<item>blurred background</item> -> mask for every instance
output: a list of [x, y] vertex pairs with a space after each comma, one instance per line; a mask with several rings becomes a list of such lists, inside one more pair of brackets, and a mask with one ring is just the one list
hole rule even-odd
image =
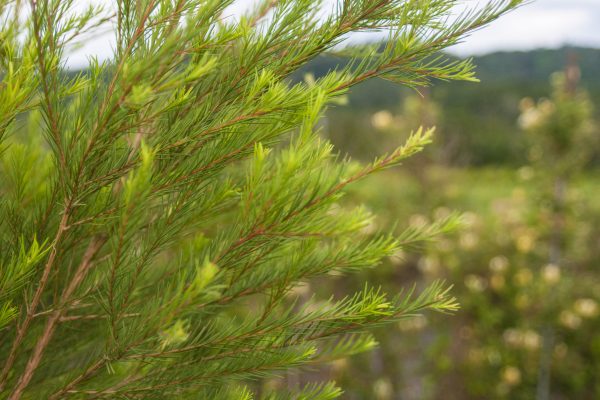
[[[263, 386], [298, 385], [309, 379], [334, 379], [345, 389], [343, 399], [540, 399], [600, 399], [600, 145], [600, 0], [537, 0], [476, 33], [450, 51], [456, 57], [473, 57], [481, 83], [435, 83], [429, 87], [414, 91], [379, 79], [354, 87], [345, 104], [331, 108], [320, 123], [322, 135], [333, 142], [341, 154], [365, 162], [400, 145], [410, 132], [421, 126], [437, 126], [435, 141], [424, 153], [407, 161], [404, 167], [390, 170], [358, 184], [344, 200], [348, 205], [364, 202], [377, 216], [369, 230], [402, 229], [443, 218], [454, 211], [463, 212], [463, 229], [396, 256], [362, 275], [311, 282], [294, 293], [303, 296], [313, 290], [325, 297], [355, 292], [367, 278], [391, 294], [416, 283], [418, 289], [439, 278], [450, 282], [462, 308], [455, 316], [430, 315], [403, 321], [375, 332], [381, 347], [376, 351], [331, 364], [319, 370], [285, 374], [282, 379], [265, 380]], [[69, 66], [79, 69], [91, 53], [103, 58], [111, 54], [110, 36], [100, 36], [70, 55]], [[345, 62], [332, 56], [322, 56], [291, 78], [297, 81], [315, 79]], [[232, 19], [251, 3], [241, 0], [231, 11]], [[355, 42], [366, 38], [350, 37]]]
[[[298, 385], [309, 379], [334, 379], [345, 389], [343, 399], [600, 399], [600, 153], [600, 24], [600, 0], [565, 1], [541, 0], [525, 6], [451, 50], [456, 57], [473, 57], [481, 83], [436, 83], [415, 92], [382, 80], [371, 81], [355, 88], [347, 97], [347, 104], [330, 109], [321, 124], [322, 134], [334, 143], [341, 153], [363, 162], [390, 151], [420, 125], [437, 127], [434, 145], [398, 169], [387, 171], [360, 184], [345, 201], [349, 203], [365, 202], [378, 217], [371, 227], [373, 231], [406, 227], [436, 221], [454, 211], [463, 212], [464, 228], [407, 252], [362, 275], [315, 282], [309, 287], [325, 296], [353, 292], [367, 279], [392, 294], [417, 282], [417, 288], [441, 278], [452, 284], [462, 309], [454, 316], [428, 314], [375, 332], [381, 347], [374, 352], [334, 363], [322, 370], [286, 375], [283, 385]], [[294, 79], [312, 79], [344, 62], [326, 55], [314, 61]], [[264, 385], [282, 385], [279, 380]]]

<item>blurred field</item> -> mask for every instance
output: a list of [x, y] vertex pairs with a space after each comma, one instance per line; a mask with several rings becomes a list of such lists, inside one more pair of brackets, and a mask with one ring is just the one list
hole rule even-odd
[[[597, 77], [600, 50], [568, 49], [501, 53], [478, 57], [480, 84], [436, 84], [417, 94], [377, 80], [354, 89], [345, 105], [331, 108], [322, 124], [322, 133], [341, 153], [363, 163], [400, 145], [410, 132], [420, 126], [437, 126], [434, 143], [422, 154], [408, 160], [405, 165], [359, 182], [345, 199], [348, 206], [363, 202], [376, 216], [368, 232], [393, 230], [397, 235], [412, 226], [442, 220], [455, 212], [462, 213], [462, 227], [417, 248], [411, 248], [357, 277], [336, 277], [309, 283], [322, 297], [342, 296], [355, 290], [366, 280], [390, 293], [424, 287], [437, 279], [449, 282], [462, 308], [453, 316], [431, 314], [377, 331], [379, 350], [335, 363], [324, 370], [304, 372], [313, 378], [334, 379], [345, 389], [344, 399], [407, 400], [462, 399], [600, 399], [600, 202], [599, 89]], [[324, 58], [316, 60], [307, 71], [318, 76], [337, 62]], [[286, 375], [288, 386], [300, 384], [304, 375]], [[566, 75], [554, 74], [567, 66]]]
[[[418, 224], [444, 217], [452, 210], [463, 212], [465, 225], [462, 229], [368, 272], [368, 278], [392, 293], [417, 281], [422, 285], [437, 279], [444, 279], [453, 284], [462, 308], [455, 316], [431, 315], [415, 321], [401, 322], [393, 329], [382, 329], [376, 335], [382, 347], [374, 353], [334, 365], [329, 373], [344, 383], [347, 399], [535, 399], [542, 346], [542, 332], [548, 325], [554, 328], [554, 339], [550, 351], [552, 359], [552, 399], [594, 399], [600, 397], [600, 336], [596, 334], [600, 328], [600, 282], [598, 273], [600, 236], [600, 177], [597, 171], [590, 171], [574, 179], [567, 195], [576, 202], [568, 237], [569, 256], [559, 271], [548, 265], [544, 238], [536, 228], [537, 207], [529, 199], [535, 196], [534, 176], [529, 168], [477, 168], [463, 169], [432, 166], [416, 175], [406, 170], [392, 170], [364, 182], [355, 190], [350, 201], [358, 199], [366, 202], [378, 216], [372, 229], [387, 229], [398, 221], [397, 232], [409, 224]], [[360, 280], [343, 278], [334, 282], [336, 290], [342, 294]]]

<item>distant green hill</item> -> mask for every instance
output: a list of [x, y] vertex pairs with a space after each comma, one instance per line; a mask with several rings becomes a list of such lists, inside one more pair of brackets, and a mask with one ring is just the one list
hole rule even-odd
[[[524, 161], [524, 140], [515, 125], [519, 114], [518, 103], [524, 97], [540, 98], [549, 94], [549, 78], [553, 72], [563, 70], [570, 54], [575, 54], [582, 72], [582, 86], [586, 88], [597, 107], [597, 115], [600, 110], [600, 49], [565, 47], [557, 50], [537, 50], [526, 52], [499, 52], [474, 58], [480, 83], [454, 82], [436, 82], [429, 92], [431, 99], [439, 105], [443, 113], [442, 119], [438, 124], [440, 135], [437, 145], [448, 148], [449, 153], [445, 158], [456, 164], [469, 165], [520, 163]], [[354, 88], [349, 96], [349, 105], [332, 109], [329, 115], [329, 125], [330, 137], [339, 148], [357, 157], [372, 155], [369, 150], [371, 138], [366, 134], [369, 127], [366, 121], [371, 113], [380, 109], [399, 110], [401, 101], [412, 92], [384, 80], [373, 80]], [[309, 71], [318, 76], [344, 63], [333, 57], [322, 57], [314, 61], [296, 76], [298, 80], [301, 74]]]
[[543, 49], [525, 52], [499, 52], [475, 58], [475, 62], [478, 66], [478, 76], [483, 81], [500, 81], [535, 82], [545, 82], [552, 73], [563, 68], [570, 54], [574, 54], [582, 71], [582, 82], [587, 85], [593, 85], [597, 90], [600, 86], [600, 80], [598, 76], [600, 69], [600, 49], [569, 47], [564, 47], [556, 50]]
[[[541, 89], [547, 87], [548, 80], [552, 73], [562, 70], [571, 54], [575, 55], [582, 71], [582, 84], [587, 87], [594, 97], [600, 98], [600, 49], [573, 47], [565, 47], [558, 49], [542, 49], [530, 51], [498, 52], [473, 58], [476, 66], [476, 73], [481, 82], [478, 87], [483, 89], [487, 86], [507, 85], [512, 89], [518, 90], [520, 95], [526, 95], [531, 92], [548, 91]], [[403, 93], [398, 86], [383, 80], [370, 81], [354, 89], [351, 95], [351, 106], [378, 108], [385, 105], [397, 104]], [[344, 64], [344, 60], [330, 56], [321, 56], [307, 65], [294, 77], [298, 80], [305, 72], [310, 72], [317, 76], [322, 76], [328, 71], [335, 69]], [[442, 87], [447, 84], [443, 82], [436, 82], [433, 86]], [[460, 87], [473, 85], [469, 83]], [[457, 83], [451, 83], [455, 88]]]

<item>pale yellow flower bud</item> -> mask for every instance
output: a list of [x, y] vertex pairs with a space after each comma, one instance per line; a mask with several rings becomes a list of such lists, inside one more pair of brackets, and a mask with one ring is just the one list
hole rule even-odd
[[600, 310], [598, 304], [595, 300], [587, 298], [579, 299], [575, 302], [574, 309], [577, 314], [582, 317], [587, 318], [592, 318], [598, 315]]
[[490, 270], [494, 272], [495, 273], [500, 273], [498, 274], [504, 273], [508, 269], [509, 263], [508, 259], [504, 256], [496, 256], [490, 260], [489, 265]]
[[394, 119], [392, 114], [386, 110], [382, 110], [372, 115], [371, 119], [371, 123], [374, 128], [381, 130], [387, 129], [391, 127]]
[[581, 324], [581, 317], [574, 313], [570, 311], [563, 311], [560, 315], [559, 319], [560, 319], [561, 324], [562, 324], [566, 327], [572, 329], [578, 329]]
[[521, 381], [521, 373], [519, 369], [513, 366], [508, 366], [503, 370], [502, 374], [502, 378], [503, 382], [510, 386], [514, 386], [518, 385]]
[[554, 264], [548, 264], [543, 268], [542, 275], [543, 281], [550, 285], [554, 285], [558, 283], [560, 280], [561, 276], [560, 267]]

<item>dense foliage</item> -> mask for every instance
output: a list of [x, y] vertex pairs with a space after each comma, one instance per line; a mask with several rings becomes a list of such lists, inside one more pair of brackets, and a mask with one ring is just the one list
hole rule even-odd
[[[356, 84], [378, 76], [413, 88], [429, 84], [432, 79], [474, 80], [470, 61], [450, 61], [438, 53], [521, 3], [515, 0], [498, 0], [449, 18], [461, 0], [343, 0], [330, 9], [311, 0], [262, 1], [239, 19], [226, 18], [228, 0], [121, 0], [105, 11], [93, 6], [80, 13], [73, 8], [74, 0], [0, 1], [0, 60], [0, 194], [0, 397], [12, 400], [23, 398], [248, 398], [252, 397], [330, 399], [341, 393], [333, 384], [307, 385], [296, 390], [256, 393], [250, 380], [290, 368], [317, 364], [373, 348], [375, 343], [366, 328], [410, 317], [425, 309], [449, 311], [457, 308], [446, 287], [437, 282], [418, 292], [410, 290], [391, 297], [368, 285], [349, 297], [301, 301], [292, 289], [308, 279], [369, 268], [403, 248], [457, 225], [455, 215], [430, 226], [411, 227], [397, 236], [367, 230], [372, 217], [363, 207], [348, 209], [337, 204], [348, 185], [398, 164], [430, 142], [431, 130], [417, 129], [402, 146], [364, 166], [336, 157], [331, 145], [320, 138], [315, 127], [323, 111]], [[112, 22], [116, 30], [114, 57], [104, 63], [91, 58], [88, 71], [74, 76], [64, 73], [65, 58], [74, 45]], [[340, 53], [352, 62], [319, 78], [291, 85], [289, 75], [322, 52]], [[351, 32], [389, 30], [384, 46], [337, 47]]]

